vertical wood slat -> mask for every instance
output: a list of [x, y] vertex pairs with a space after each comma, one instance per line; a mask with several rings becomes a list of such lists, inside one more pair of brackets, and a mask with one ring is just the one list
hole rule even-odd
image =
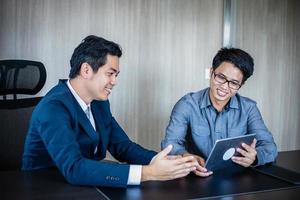
[[273, 134], [279, 150], [291, 150], [300, 148], [300, 108], [299, 104], [300, 100], [300, 53], [300, 15], [298, 11], [300, 7], [299, 1], [293, 0], [267, 0], [263, 1], [257, 0], [249, 1], [243, 0], [235, 1], [237, 7], [236, 14], [236, 26], [234, 42], [235, 40], [235, 46], [246, 49], [252, 54], [255, 59], [255, 68], [254, 75], [247, 81], [245, 86], [242, 90], [242, 93], [256, 100], [267, 125]]
[[[114, 90], [111, 98], [111, 104], [114, 115], [132, 139], [150, 148], [158, 150], [168, 121], [171, 110], [176, 101], [187, 92], [199, 90], [207, 86], [208, 82], [204, 78], [205, 68], [210, 67], [212, 59], [216, 52], [222, 45], [223, 0], [210, 1], [202, 0], [122, 0], [85, 0], [0, 0], [0, 59], [16, 58], [38, 60], [42, 61], [47, 69], [48, 79], [44, 88], [39, 95], [43, 95], [62, 78], [67, 78], [69, 70], [69, 60], [73, 50], [86, 35], [95, 34], [120, 43], [124, 51], [124, 55], [121, 59], [121, 73], [118, 80], [119, 84]], [[257, 101], [267, 125], [273, 133], [280, 150], [300, 149], [299, 126], [300, 109], [298, 105], [300, 97], [299, 86], [299, 26], [299, 2], [295, 0], [271, 0], [259, 1], [233, 0], [236, 4], [236, 12], [234, 36], [233, 41], [235, 46], [240, 47], [250, 52], [255, 59], [255, 74], [247, 82], [241, 93]]]
[[222, 0], [207, 1], [203, 0], [126, 0], [120, 1], [114, 0], [0, 0], [0, 46], [6, 48], [1, 48], [0, 59], [16, 58], [42, 61], [46, 65], [48, 78], [44, 88], [39, 95], [43, 95], [57, 83], [58, 79], [68, 77], [69, 67], [69, 61], [73, 50], [86, 35], [91, 34], [98, 35], [121, 44], [124, 52], [121, 62], [121, 72], [116, 86], [110, 99], [113, 113], [122, 126], [133, 140], [149, 148], [159, 150], [161, 141], [173, 106], [179, 98], [188, 92], [198, 90], [207, 86], [207, 82], [204, 78], [205, 68], [210, 67], [212, 57], [221, 46], [222, 16]]

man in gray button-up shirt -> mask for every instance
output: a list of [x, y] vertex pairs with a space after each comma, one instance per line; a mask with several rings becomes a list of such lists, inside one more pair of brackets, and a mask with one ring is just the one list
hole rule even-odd
[[173, 109], [167, 129], [165, 138], [162, 142], [162, 149], [171, 143], [174, 147], [171, 153], [185, 156], [193, 154], [197, 159], [200, 165], [195, 171], [195, 174], [202, 176], [208, 176], [213, 172], [208, 172], [203, 166], [216, 140], [219, 139], [254, 133], [256, 133], [256, 139], [254, 139], [251, 145], [242, 144], [242, 148], [236, 149], [242, 156], [233, 156], [232, 161], [242, 166], [246, 167], [263, 164], [274, 161], [277, 156], [277, 148], [271, 133], [268, 130], [256, 105], [256, 102], [248, 98], [241, 96], [237, 93], [240, 88], [253, 73], [253, 58], [247, 53], [241, 49], [229, 48], [222, 48], [213, 59], [213, 66], [210, 72], [210, 87], [195, 93], [190, 93], [181, 98], [176, 104]]

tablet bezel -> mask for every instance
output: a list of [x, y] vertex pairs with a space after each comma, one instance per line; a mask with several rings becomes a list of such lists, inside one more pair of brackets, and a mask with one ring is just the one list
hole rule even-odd
[[[205, 163], [205, 167], [208, 171], [212, 171], [218, 169], [222, 169], [226, 167], [226, 165], [226, 163], [231, 162], [233, 163], [234, 162], [230, 160], [232, 159], [228, 159], [231, 161], [221, 159], [219, 162], [221, 162], [220, 165], [223, 164], [225, 165], [224, 167], [222, 166], [216, 167], [210, 166], [213, 165], [209, 162], [212, 162], [211, 159], [214, 159], [219, 156], [220, 153], [222, 153], [222, 157], [224, 153], [226, 150], [227, 152], [228, 148], [227, 146], [224, 152], [219, 152], [219, 151], [215, 149], [220, 149], [224, 150], [224, 141], [225, 142], [230, 142], [232, 143], [232, 147], [230, 148], [235, 148], [241, 147], [241, 143], [245, 143], [249, 145], [251, 144], [256, 135], [255, 133], [252, 134], [247, 134], [239, 136], [227, 138], [216, 140], [212, 149]], [[239, 152], [235, 151], [234, 155], [237, 155], [238, 153]], [[221, 145], [223, 145], [223, 146], [219, 147]]]

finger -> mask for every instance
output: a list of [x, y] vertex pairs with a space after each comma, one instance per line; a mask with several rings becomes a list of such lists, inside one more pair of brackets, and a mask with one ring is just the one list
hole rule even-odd
[[253, 148], [249, 146], [249, 148], [252, 150], [248, 151], [248, 152], [242, 149], [238, 148], [237, 150], [240, 154], [249, 159], [253, 162], [255, 160], [257, 152], [256, 153], [256, 149], [251, 149]]
[[203, 172], [207, 172], [208, 170], [202, 166], [197, 166], [197, 171]]
[[179, 170], [176, 171], [162, 178], [164, 180], [169, 180], [183, 177], [188, 175], [188, 174], [196, 169], [195, 167], [191, 168], [187, 168]]
[[[250, 146], [244, 143], [242, 143], [242, 146], [247, 152], [252, 153], [256, 152], [256, 151], [255, 147], [256, 143], [255, 144], [254, 141], [252, 143]], [[253, 143], [254, 143], [254, 144], [254, 148], [252, 145], [253, 145]]]
[[244, 167], [248, 167], [249, 165], [248, 164], [238, 160], [232, 160], [233, 162], [240, 165]]
[[243, 156], [246, 157], [248, 153], [248, 152], [240, 148], [238, 148], [235, 150]]
[[242, 143], [242, 147], [245, 148], [243, 149], [249, 152], [253, 149], [251, 146], [246, 144], [247, 143]]
[[199, 166], [198, 162], [196, 161], [192, 161], [194, 162], [188, 162], [176, 165], [176, 163], [173, 167], [173, 170], [174, 172], [186, 169], [188, 170], [189, 169], [193, 169], [193, 170], [197, 168], [197, 166]]
[[189, 168], [185, 168], [177, 170], [174, 172], [173, 173], [174, 175], [179, 174], [185, 173], [189, 173], [196, 170], [196, 167], [191, 167]]
[[168, 155], [171, 151], [173, 147], [172, 145], [168, 145], [167, 147], [157, 154], [158, 159], [159, 158], [163, 158]]
[[256, 138], [254, 138], [252, 143], [251, 146], [251, 147], [255, 149], [257, 141]]
[[165, 157], [169, 160], [175, 160], [183, 157], [180, 155], [169, 155]]
[[248, 154], [248, 155], [244, 157], [240, 157], [236, 156], [232, 157], [233, 159], [238, 160], [242, 162], [247, 163], [249, 165], [250, 165], [254, 162], [256, 158], [256, 153], [255, 155], [253, 154]]
[[181, 173], [174, 175], [172, 179], [174, 179], [181, 178], [186, 176], [191, 172], [187, 172], [185, 173]]
[[205, 166], [205, 160], [203, 158], [199, 157], [196, 158], [200, 166]]
[[182, 157], [175, 160], [175, 164], [178, 164], [176, 165], [182, 164], [188, 162], [193, 162], [194, 161], [198, 163], [198, 162], [194, 156], [185, 156], [187, 157]]
[[205, 177], [212, 175], [214, 173], [212, 171], [204, 172], [200, 172], [202, 171], [194, 170], [196, 171], [192, 171], [198, 176]]
[[238, 157], [234, 156], [233, 158], [232, 156], [232, 161], [245, 167], [251, 166], [250, 165], [254, 162], [248, 158], [244, 157]]

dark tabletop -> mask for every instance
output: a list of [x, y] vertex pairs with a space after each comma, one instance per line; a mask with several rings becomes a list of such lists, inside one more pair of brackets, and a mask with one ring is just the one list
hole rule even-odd
[[34, 172], [8, 171], [0, 171], [0, 200], [38, 200], [42, 199], [49, 200], [66, 200], [73, 199], [71, 200], [88, 199], [104, 199], [97, 191], [94, 187], [85, 187], [73, 186], [67, 183], [64, 178], [56, 169], [51, 170]]
[[[163, 182], [153, 181], [155, 182], [146, 182], [137, 187], [129, 187], [125, 189], [102, 187], [97, 188], [101, 191], [101, 193], [111, 199], [162, 199], [223, 199], [283, 199], [282, 197], [289, 199], [299, 199], [300, 191], [300, 187], [293, 184], [268, 175], [262, 174], [252, 169], [247, 168], [247, 169], [241, 167], [239, 170], [224, 169], [207, 178], [198, 177], [192, 174], [187, 177], [175, 180]], [[296, 171], [300, 173], [300, 151], [290, 151], [288, 152], [280, 152], [277, 160], [276, 165], [285, 167], [285, 168]]]
[[[56, 169], [32, 172], [10, 171], [0, 171], [0, 199], [5, 200], [22, 199], [26, 200], [49, 199], [61, 199], [65, 200], [72, 199], [128, 199], [184, 199], [197, 199], [201, 198], [229, 200], [234, 199], [284, 199], [288, 200], [293, 199], [299, 199], [300, 191], [300, 187], [284, 181], [262, 174], [260, 174], [250, 169], [233, 172], [228, 169], [215, 174], [207, 178], [203, 178], [192, 175], [184, 178], [170, 181], [162, 182], [155, 181], [142, 183], [141, 186], [131, 186], [126, 189], [110, 188], [101, 187], [97, 188], [93, 187], [87, 187], [73, 186], [67, 183], [61, 174]], [[296, 151], [280, 152], [278, 159], [276, 164], [300, 173], [300, 150]]]

